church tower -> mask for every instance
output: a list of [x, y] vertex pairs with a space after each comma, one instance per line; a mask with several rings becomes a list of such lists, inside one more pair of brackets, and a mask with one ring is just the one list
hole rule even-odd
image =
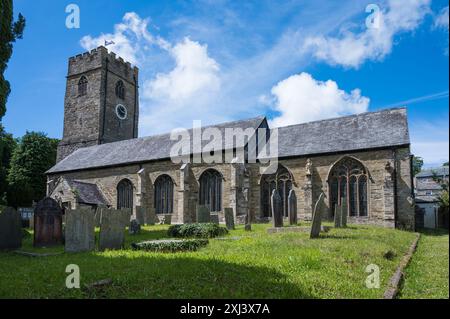
[[113, 53], [109, 53], [105, 47], [101, 46], [91, 51], [69, 58], [69, 62], [64, 107], [64, 125], [63, 138], [58, 146], [57, 157], [57, 163], [79, 148], [106, 143], [135, 138], [138, 134], [138, 119], [139, 113], [138, 90], [138, 68], [125, 61]]

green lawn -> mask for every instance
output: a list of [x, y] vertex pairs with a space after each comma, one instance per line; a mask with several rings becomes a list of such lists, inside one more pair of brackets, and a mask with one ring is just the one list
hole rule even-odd
[[[308, 233], [292, 233], [266, 234], [267, 224], [252, 225], [253, 232], [245, 232], [242, 225], [227, 235], [228, 240], [212, 239], [208, 246], [196, 252], [170, 253], [152, 253], [128, 250], [131, 242], [149, 239], [166, 238], [166, 226], [156, 226], [144, 227], [142, 234], [135, 236], [127, 235], [126, 244], [127, 250], [117, 251], [64, 254], [49, 257], [33, 258], [10, 253], [0, 253], [0, 297], [25, 298], [231, 298], [381, 298], [388, 282], [395, 270], [399, 261], [415, 237], [414, 233], [371, 226], [350, 225], [347, 229], [332, 229], [318, 239], [310, 240]], [[66, 289], [65, 284], [66, 275], [65, 270], [68, 264], [78, 264], [81, 270], [81, 286], [108, 278], [114, 281], [111, 286], [93, 291], [82, 289]], [[368, 290], [365, 285], [367, 274], [364, 269], [370, 264], [379, 265], [381, 272], [381, 288]], [[27, 251], [50, 252], [64, 251], [62, 247], [47, 249], [32, 249], [30, 236], [25, 242], [22, 249]], [[394, 251], [395, 257], [390, 260], [384, 257], [387, 251]]]
[[423, 232], [418, 244], [417, 250], [405, 272], [404, 282], [400, 297], [403, 298], [449, 298], [449, 232], [440, 230], [442, 231], [427, 231]]

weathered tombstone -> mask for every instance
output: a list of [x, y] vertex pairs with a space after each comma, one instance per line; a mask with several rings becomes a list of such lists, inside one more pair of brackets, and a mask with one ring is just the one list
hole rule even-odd
[[342, 227], [342, 208], [341, 206], [336, 204], [335, 206], [334, 219], [334, 224], [335, 228], [339, 228]]
[[165, 214], [164, 217], [164, 224], [167, 225], [171, 225], [172, 217], [172, 215], [170, 214]]
[[211, 222], [210, 215], [210, 211], [208, 207], [204, 205], [198, 205], [197, 208], [197, 223], [207, 223]]
[[245, 225], [244, 227], [245, 231], [251, 231], [251, 218], [249, 210], [247, 208], [247, 212], [245, 216]]
[[344, 196], [341, 201], [342, 206], [341, 207], [341, 227], [347, 227], [347, 223], [348, 209], [347, 200]]
[[6, 207], [3, 211], [0, 211], [0, 250], [7, 250], [20, 248], [22, 244], [22, 231], [21, 218], [20, 214], [10, 207]]
[[34, 213], [34, 246], [38, 247], [62, 244], [62, 209], [55, 200], [49, 197], [46, 197], [37, 203]]
[[310, 238], [318, 238], [320, 233], [321, 228], [321, 224], [322, 214], [325, 207], [324, 197], [324, 193], [321, 193], [316, 203], [314, 208], [313, 217], [310, 235]]
[[106, 249], [119, 249], [123, 248], [124, 242], [125, 223], [124, 222], [130, 215], [128, 210], [101, 209], [101, 224], [100, 228], [99, 249], [102, 251]]
[[138, 220], [136, 219], [132, 219], [134, 220], [131, 220], [129, 228], [129, 232], [131, 235], [135, 235], [140, 233], [141, 229], [141, 226]]
[[226, 227], [229, 230], [233, 230], [235, 229], [234, 216], [233, 209], [231, 208], [225, 208], [224, 211]]
[[66, 210], [65, 239], [65, 252], [77, 252], [90, 251], [95, 249], [95, 218], [94, 211], [90, 209], [78, 209], [74, 210]]
[[138, 222], [140, 225], [144, 225], [144, 212], [145, 214], [143, 207], [140, 206], [136, 206], [136, 214], [135, 218]]
[[289, 224], [292, 225], [296, 225], [297, 223], [297, 199], [294, 189], [290, 190], [288, 197], [288, 206]]
[[219, 215], [217, 214], [212, 214], [211, 213], [210, 218], [211, 223], [219, 224]]
[[278, 191], [275, 188], [272, 192], [271, 199], [271, 207], [272, 213], [273, 227], [283, 227], [283, 218], [282, 201]]

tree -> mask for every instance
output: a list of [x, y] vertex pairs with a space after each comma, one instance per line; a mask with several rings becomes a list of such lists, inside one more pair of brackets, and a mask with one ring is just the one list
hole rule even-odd
[[43, 198], [46, 194], [46, 179], [45, 172], [55, 164], [56, 160], [56, 151], [59, 140], [55, 139], [49, 138], [43, 133], [37, 132], [27, 132], [19, 141], [17, 146], [14, 150], [11, 160], [11, 165], [8, 176], [8, 180], [10, 188], [8, 194], [8, 204], [15, 207], [24, 205], [25, 206], [30, 206], [33, 200], [37, 201]]
[[413, 170], [413, 176], [417, 175], [421, 170], [424, 162], [423, 163], [423, 159], [420, 157], [413, 156], [413, 164], [412, 162]]
[[449, 166], [449, 162], [448, 161], [444, 163], [443, 162], [443, 166], [447, 166], [448, 167]]
[[8, 171], [10, 167], [10, 162], [13, 150], [16, 146], [16, 142], [13, 138], [12, 135], [5, 132], [3, 127], [0, 123], [0, 205], [6, 205], [6, 193], [8, 189], [7, 177]]
[[0, 0], [0, 121], [6, 112], [6, 104], [10, 91], [10, 84], [4, 77], [4, 73], [7, 67], [7, 64], [12, 54], [13, 44], [17, 39], [21, 39], [22, 37], [25, 26], [25, 19], [20, 13], [16, 22], [13, 21], [13, 4], [12, 0]]

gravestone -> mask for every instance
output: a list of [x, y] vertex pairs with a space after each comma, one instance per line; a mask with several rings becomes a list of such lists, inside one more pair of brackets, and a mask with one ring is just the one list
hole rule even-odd
[[225, 208], [224, 211], [226, 227], [229, 230], [233, 230], [235, 229], [234, 216], [233, 209], [231, 208]]
[[0, 211], [0, 250], [7, 250], [20, 248], [22, 244], [22, 231], [21, 218], [20, 214], [10, 207], [6, 207], [3, 211]]
[[101, 209], [101, 224], [100, 228], [99, 249], [102, 251], [106, 249], [119, 249], [123, 248], [124, 242], [125, 222], [130, 217], [129, 210]]
[[341, 206], [336, 204], [335, 206], [334, 223], [335, 228], [341, 228], [342, 226], [342, 208]]
[[321, 221], [323, 212], [325, 208], [324, 195], [324, 193], [321, 193], [316, 203], [314, 208], [313, 217], [310, 235], [310, 238], [318, 238], [321, 230]]
[[245, 225], [244, 227], [245, 231], [251, 231], [251, 218], [249, 210], [247, 208], [247, 211], [245, 217]]
[[289, 224], [292, 225], [296, 225], [297, 223], [297, 199], [294, 189], [290, 190], [288, 197], [288, 208]]
[[136, 219], [132, 219], [134, 220], [131, 220], [129, 228], [129, 232], [131, 235], [135, 235], [140, 233], [141, 229], [141, 226], [138, 220]]
[[272, 191], [271, 200], [272, 217], [273, 223], [273, 227], [283, 227], [283, 212], [282, 201], [278, 191], [275, 189]]
[[144, 225], [145, 221], [144, 220], [144, 216], [145, 212], [142, 206], [136, 206], [136, 214], [135, 218], [138, 222], [140, 225]]
[[204, 205], [198, 205], [197, 208], [196, 216], [197, 218], [197, 223], [209, 223], [211, 222], [210, 211], [208, 207]]
[[95, 249], [95, 214], [93, 210], [89, 209], [78, 209], [74, 210], [66, 210], [65, 237], [65, 252], [76, 252], [91, 251]]
[[219, 224], [219, 215], [217, 214], [211, 214], [210, 217], [211, 223], [218, 224]]
[[172, 215], [170, 214], [165, 214], [163, 217], [163, 224], [167, 225], [171, 225], [172, 219]]
[[37, 203], [34, 213], [34, 246], [37, 247], [49, 246], [53, 245], [62, 244], [62, 210], [58, 203], [53, 199], [48, 196]]
[[347, 227], [348, 211], [347, 199], [346, 198], [342, 198], [341, 203], [342, 204], [341, 209], [341, 227]]

